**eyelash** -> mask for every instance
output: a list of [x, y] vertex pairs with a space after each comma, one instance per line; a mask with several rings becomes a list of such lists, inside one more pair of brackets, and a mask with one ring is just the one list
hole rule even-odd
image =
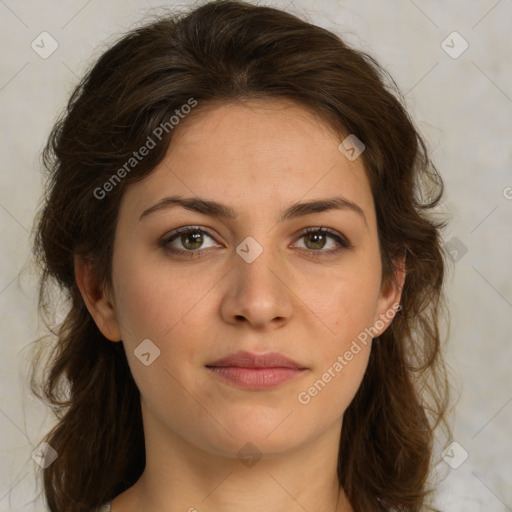
[[[307, 251], [313, 257], [319, 257], [333, 255], [341, 250], [351, 248], [352, 246], [348, 240], [343, 236], [335, 231], [324, 227], [311, 227], [303, 231], [298, 238], [298, 240], [311, 233], [318, 233], [327, 235], [338, 243], [340, 247], [334, 249], [326, 250], [319, 249], [317, 250], [301, 249]], [[167, 251], [187, 257], [197, 257], [208, 251], [208, 249], [202, 250], [179, 250], [168, 245], [184, 233], [202, 233], [212, 238], [215, 238], [208, 231], [202, 228], [194, 226], [186, 226], [175, 230], [168, 236], [161, 241], [161, 246], [165, 248]]]

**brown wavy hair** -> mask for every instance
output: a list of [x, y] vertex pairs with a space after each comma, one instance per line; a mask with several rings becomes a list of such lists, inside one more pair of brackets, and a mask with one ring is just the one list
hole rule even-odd
[[[55, 411], [56, 425], [44, 438], [60, 455], [44, 472], [44, 493], [51, 512], [83, 512], [111, 500], [138, 481], [146, 464], [139, 391], [131, 375], [122, 343], [112, 343], [102, 335], [85, 306], [74, 276], [75, 253], [92, 260], [101, 283], [111, 286], [113, 244], [118, 208], [126, 186], [149, 175], [165, 155], [174, 131], [167, 129], [160, 143], [100, 200], [94, 195], [147, 139], [153, 131], [193, 97], [198, 105], [189, 116], [199, 115], [216, 104], [254, 99], [290, 99], [318, 114], [343, 137], [353, 132], [367, 147], [361, 156], [372, 188], [376, 210], [384, 281], [393, 278], [394, 262], [405, 253], [406, 279], [402, 294], [402, 310], [372, 347], [369, 363], [359, 390], [344, 415], [338, 466], [339, 481], [356, 511], [417, 511], [426, 509], [432, 487], [429, 479], [438, 425], [450, 431], [446, 419], [450, 385], [441, 351], [445, 263], [439, 234], [445, 223], [433, 215], [443, 193], [443, 182], [428, 155], [427, 148], [405, 109], [405, 102], [393, 80], [369, 54], [351, 48], [336, 34], [282, 10], [238, 1], [222, 0], [197, 6], [186, 12], [168, 12], [126, 33], [100, 56], [75, 88], [66, 107], [54, 125], [41, 158], [47, 179], [44, 200], [36, 218], [33, 252], [41, 271], [39, 297], [40, 312], [51, 335], [36, 340], [31, 381], [32, 391]], [[65, 318], [58, 322], [51, 316], [57, 307], [51, 284], [65, 293]]]

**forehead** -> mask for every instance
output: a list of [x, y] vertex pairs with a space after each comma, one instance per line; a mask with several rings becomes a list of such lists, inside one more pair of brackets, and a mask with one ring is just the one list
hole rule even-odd
[[227, 202], [231, 199], [233, 207], [270, 207], [278, 202], [282, 204], [340, 194], [357, 203], [366, 211], [373, 209], [373, 198], [361, 157], [351, 162], [338, 148], [345, 135], [339, 134], [315, 112], [289, 100], [250, 100], [252, 101], [211, 105], [202, 111], [200, 104], [192, 116], [186, 117], [176, 128], [165, 158], [146, 178], [129, 186], [123, 200], [140, 209], [168, 193], [202, 197]]
[[184, 148], [189, 152], [192, 146], [209, 147], [217, 150], [215, 156], [222, 156], [221, 151], [228, 158], [234, 151], [238, 156], [250, 158], [256, 154], [262, 159], [274, 157], [276, 160], [285, 155], [287, 160], [291, 158], [290, 152], [296, 154], [297, 158], [307, 156], [309, 160], [314, 158], [313, 148], [331, 143], [338, 145], [339, 134], [313, 110], [288, 99], [254, 99], [245, 101], [211, 104], [202, 110], [200, 105], [178, 128], [169, 153], [176, 155]]

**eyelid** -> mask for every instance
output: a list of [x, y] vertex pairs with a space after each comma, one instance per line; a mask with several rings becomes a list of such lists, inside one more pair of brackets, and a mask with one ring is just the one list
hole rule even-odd
[[[335, 230], [322, 226], [312, 226], [302, 230], [295, 236], [294, 240], [298, 241], [306, 235], [310, 233], [320, 233], [327, 235], [337, 243], [339, 247], [335, 249], [325, 250], [320, 249], [318, 250], [299, 249], [318, 256], [336, 253], [343, 249], [349, 249], [353, 246], [346, 236]], [[180, 234], [190, 232], [201, 232], [216, 241], [216, 237], [211, 233], [209, 229], [202, 226], [188, 225], [177, 228], [173, 230], [161, 240], [160, 245], [177, 254], [194, 254], [199, 255], [211, 248], [203, 249], [194, 250], [196, 251], [169, 248], [168, 244], [176, 239]]]
[[[216, 237], [211, 233], [209, 229], [203, 226], [190, 225], [186, 225], [175, 229], [165, 235], [161, 241], [161, 244], [165, 246], [167, 244], [174, 239], [178, 237], [181, 233], [196, 232], [200, 232], [207, 235], [216, 241]], [[194, 252], [198, 253], [202, 250], [197, 251], [185, 251], [188, 252]]]
[[[330, 228], [320, 226], [318, 227], [310, 227], [300, 232], [298, 238], [300, 239], [305, 235], [311, 233], [320, 233], [328, 235], [332, 238], [336, 240], [339, 245], [344, 248], [348, 248], [352, 247], [352, 244], [346, 236], [339, 232]], [[330, 251], [311, 251], [314, 252], [328, 252]]]

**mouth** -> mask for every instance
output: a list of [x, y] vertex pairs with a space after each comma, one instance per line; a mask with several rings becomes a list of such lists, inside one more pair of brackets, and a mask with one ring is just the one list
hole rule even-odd
[[307, 368], [281, 354], [275, 353], [257, 354], [241, 351], [205, 365], [207, 369], [220, 378], [223, 382], [246, 389], [257, 390], [269, 389], [289, 381], [304, 373]]

